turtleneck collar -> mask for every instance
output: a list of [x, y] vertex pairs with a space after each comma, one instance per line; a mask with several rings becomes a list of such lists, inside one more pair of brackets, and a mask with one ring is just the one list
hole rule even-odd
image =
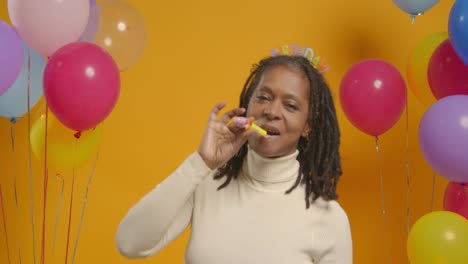
[[247, 154], [242, 166], [243, 178], [254, 188], [261, 191], [278, 191], [283, 192], [291, 188], [297, 178], [299, 167], [299, 163], [296, 159], [299, 153], [298, 149], [293, 153], [286, 156], [275, 158], [267, 158], [260, 155], [248, 146]]

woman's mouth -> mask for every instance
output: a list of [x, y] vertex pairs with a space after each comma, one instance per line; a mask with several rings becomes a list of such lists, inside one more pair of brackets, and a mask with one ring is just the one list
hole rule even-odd
[[263, 129], [267, 131], [267, 135], [270, 136], [279, 136], [281, 134], [279, 130], [275, 127], [267, 125], [264, 125], [260, 127], [264, 128]]

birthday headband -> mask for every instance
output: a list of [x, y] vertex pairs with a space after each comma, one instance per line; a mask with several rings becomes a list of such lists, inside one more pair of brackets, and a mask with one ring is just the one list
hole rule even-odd
[[315, 54], [314, 50], [308, 47], [302, 47], [297, 44], [288, 44], [284, 45], [279, 48], [273, 48], [270, 52], [273, 57], [282, 55], [293, 56], [302, 56], [309, 60], [312, 66], [316, 69], [321, 73], [328, 72], [331, 68], [325, 61], [324, 59], [319, 56]]

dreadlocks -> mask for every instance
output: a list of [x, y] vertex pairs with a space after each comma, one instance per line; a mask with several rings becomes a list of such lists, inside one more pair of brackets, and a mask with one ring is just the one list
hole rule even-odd
[[[309, 109], [308, 120], [311, 130], [306, 138], [301, 137], [298, 144], [299, 153], [297, 159], [300, 165], [298, 176], [295, 183], [286, 193], [287, 194], [294, 190], [299, 184], [305, 184], [305, 192], [306, 208], [319, 197], [328, 200], [333, 200], [338, 198], [336, 191], [338, 180], [342, 173], [339, 153], [340, 133], [333, 99], [327, 84], [322, 76], [310, 63], [307, 59], [301, 56], [276, 56], [261, 60], [259, 64], [254, 66], [244, 85], [239, 102], [240, 107], [247, 109], [251, 96], [258, 85], [264, 73], [270, 68], [282, 65], [302, 72], [307, 76], [310, 86]], [[218, 190], [227, 186], [233, 178], [236, 180], [247, 152], [247, 142], [241, 148], [237, 154], [221, 167], [217, 171], [214, 177], [216, 179], [226, 178], [223, 184], [219, 186]]]

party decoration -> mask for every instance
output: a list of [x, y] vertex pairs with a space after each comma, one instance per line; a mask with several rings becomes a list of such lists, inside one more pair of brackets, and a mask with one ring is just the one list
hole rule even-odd
[[30, 140], [33, 153], [40, 161], [44, 161], [45, 155], [45, 133], [47, 128], [47, 163], [49, 167], [61, 170], [67, 170], [81, 167], [97, 153], [100, 140], [101, 126], [99, 125], [94, 129], [83, 132], [78, 140], [74, 135], [74, 131], [64, 126], [50, 111], [47, 116], [47, 127], [46, 125], [46, 118], [45, 114], [41, 115], [34, 123], [31, 128]]
[[468, 184], [464, 183], [449, 182], [445, 190], [444, 197], [444, 201], [443, 205], [445, 210], [451, 211], [460, 215], [468, 219]]
[[119, 69], [123, 71], [135, 63], [141, 56], [146, 45], [147, 37], [147, 29], [144, 19], [138, 10], [126, 2], [118, 0], [106, 0], [97, 4], [99, 7], [100, 22], [99, 29], [93, 41], [96, 44], [100, 46], [110, 53], [118, 65]]
[[431, 8], [440, 1], [438, 0], [393, 0], [393, 1], [400, 9], [413, 16], [420, 15], [422, 14]]
[[468, 65], [465, 65], [457, 55], [454, 50], [449, 39], [447, 39], [435, 50], [430, 60], [428, 68], [428, 81], [433, 95], [438, 99], [448, 96], [453, 95], [468, 94]]
[[92, 0], [90, 0], [90, 8], [88, 21], [85, 30], [82, 34], [80, 38], [80, 41], [93, 42], [94, 39], [98, 30], [100, 22], [99, 10], [99, 6]]
[[302, 56], [309, 60], [309, 61], [320, 73], [324, 73], [330, 70], [330, 67], [321, 56], [317, 55], [313, 49], [309, 47], [302, 47], [297, 44], [287, 44], [282, 46], [279, 48], [273, 48], [270, 52], [271, 56], [277, 56], [281, 55], [290, 56]]
[[452, 7], [449, 15], [449, 19], [448, 28], [451, 42], [455, 51], [460, 58], [464, 63], [464, 64], [468, 64], [468, 24], [466, 20], [468, 16], [468, 2], [459, 0], [454, 3]]
[[420, 148], [425, 159], [436, 172], [450, 181], [459, 182], [468, 182], [468, 162], [465, 161], [468, 156], [468, 96], [464, 95], [447, 96], [441, 99], [432, 105], [424, 114], [420, 122], [418, 135]]
[[434, 263], [461, 264], [468, 263], [468, 254], [466, 254], [466, 250], [468, 243], [468, 221], [461, 216], [452, 212], [444, 211], [436, 211], [425, 215], [416, 221], [412, 228], [408, 237], [407, 246], [407, 252], [411, 264], [425, 264]]
[[42, 0], [8, 0], [8, 6], [9, 16], [15, 29], [26, 43], [34, 50], [38, 53], [44, 56], [49, 56], [58, 49], [67, 44], [78, 40], [87, 25], [90, 5], [88, 1], [82, 0], [64, 0], [60, 1]]
[[0, 20], [0, 96], [2, 95], [10, 88], [17, 78], [21, 70], [23, 63], [23, 57], [24, 57], [21, 39], [13, 29], [4, 21]]
[[351, 123], [363, 132], [370, 135], [375, 136], [381, 135], [391, 128], [399, 119], [405, 107], [406, 99], [406, 89], [404, 80], [398, 70], [390, 64], [382, 60], [376, 59], [369, 59], [360, 62], [352, 66], [346, 73], [341, 81], [340, 92], [340, 101], [344, 112]]
[[[31, 49], [23, 42], [24, 57], [24, 61], [22, 69], [17, 79], [8, 91], [0, 96], [0, 116], [8, 118], [18, 118], [28, 112], [28, 88], [29, 90], [29, 110], [33, 108], [43, 95], [43, 74], [45, 66], [45, 59]], [[29, 79], [29, 85], [28, 82], [28, 77]]]
[[47, 103], [50, 109], [63, 124], [72, 129], [78, 131], [84, 131], [95, 127], [107, 117], [113, 109], [117, 101], [120, 90], [120, 77], [117, 65], [109, 54], [104, 50], [98, 46], [92, 43], [82, 42], [77, 42], [66, 45], [53, 54], [47, 64], [44, 73], [44, 95]]
[[448, 39], [448, 32], [437, 32], [429, 35], [419, 41], [411, 53], [411, 54], [407, 63], [407, 71], [406, 71], [409, 88], [417, 99], [427, 107], [434, 103], [436, 99], [432, 93], [431, 89], [428, 82], [428, 74], [427, 76], [429, 62], [435, 49], [444, 41]]

